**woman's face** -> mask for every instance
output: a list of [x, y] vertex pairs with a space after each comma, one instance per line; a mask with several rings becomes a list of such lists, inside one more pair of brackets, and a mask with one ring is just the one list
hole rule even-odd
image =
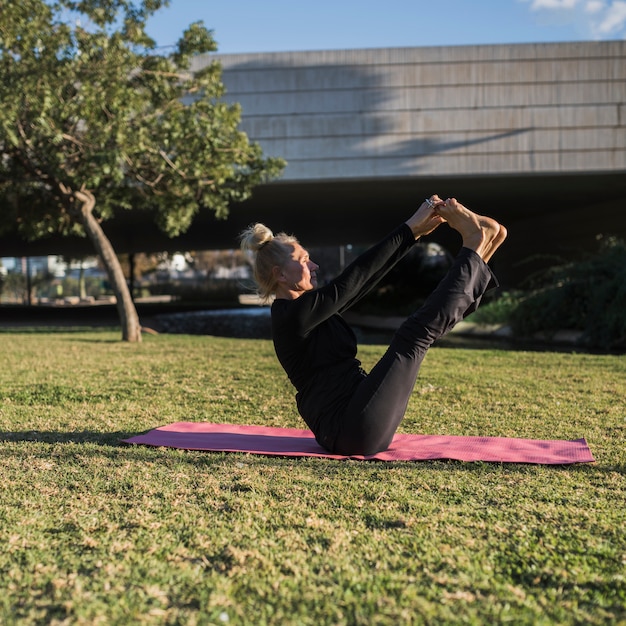
[[281, 268], [281, 276], [283, 279], [283, 283], [288, 290], [299, 292], [308, 291], [317, 288], [317, 279], [316, 272], [319, 266], [310, 260], [308, 252], [299, 244], [291, 244], [292, 250], [290, 257]]

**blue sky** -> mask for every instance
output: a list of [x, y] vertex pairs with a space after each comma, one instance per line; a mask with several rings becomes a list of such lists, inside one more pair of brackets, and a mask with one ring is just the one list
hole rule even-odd
[[229, 53], [421, 46], [437, 46], [619, 39], [626, 39], [626, 0], [319, 0], [303, 1], [295, 0], [171, 0], [170, 6], [156, 14], [149, 23], [148, 31], [161, 47], [174, 44], [186, 26], [201, 19], [207, 28], [212, 29], [221, 53]]

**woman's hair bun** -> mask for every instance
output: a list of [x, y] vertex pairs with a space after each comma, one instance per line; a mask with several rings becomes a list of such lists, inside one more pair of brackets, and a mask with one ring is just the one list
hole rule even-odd
[[273, 232], [268, 227], [261, 223], [256, 223], [243, 230], [239, 237], [242, 250], [256, 252], [265, 244], [274, 238]]
[[278, 283], [274, 270], [277, 267], [283, 267], [290, 259], [298, 240], [293, 236], [280, 231], [276, 236], [267, 226], [261, 223], [254, 223], [240, 233], [239, 237], [241, 248], [244, 252], [253, 252], [251, 260], [254, 279], [258, 288], [258, 293], [263, 301], [269, 302], [276, 291]]

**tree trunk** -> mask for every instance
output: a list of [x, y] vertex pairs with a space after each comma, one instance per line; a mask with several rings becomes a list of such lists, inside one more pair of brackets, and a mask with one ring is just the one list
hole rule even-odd
[[82, 191], [74, 192], [76, 199], [83, 203], [78, 217], [87, 235], [93, 244], [105, 268], [116, 299], [116, 304], [122, 328], [122, 340], [130, 342], [142, 342], [141, 328], [136, 308], [132, 298], [120, 263], [110, 242], [99, 223], [93, 215], [93, 210], [95, 206], [95, 198], [91, 192]]
[[134, 302], [135, 294], [135, 257], [134, 253], [129, 253], [128, 259], [129, 261], [129, 289]]

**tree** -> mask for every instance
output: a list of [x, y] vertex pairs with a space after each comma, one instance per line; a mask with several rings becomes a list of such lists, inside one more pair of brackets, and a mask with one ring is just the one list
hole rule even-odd
[[53, 233], [86, 235], [90, 239], [107, 272], [117, 300], [124, 341], [141, 341], [139, 320], [117, 256], [101, 225], [119, 210], [145, 211], [169, 237], [185, 231], [200, 208], [212, 209], [219, 218], [227, 216], [231, 204], [247, 199], [255, 186], [278, 175], [285, 164], [279, 159], [263, 157], [260, 147], [239, 130], [240, 106], [224, 103], [220, 64], [216, 61], [197, 73], [188, 71], [193, 55], [217, 50], [211, 33], [199, 22], [188, 26], [169, 57], [158, 54], [155, 42], [144, 32], [148, 18], [168, 0], [19, 0], [0, 0], [0, 207], [0, 229], [18, 228], [30, 240]]

